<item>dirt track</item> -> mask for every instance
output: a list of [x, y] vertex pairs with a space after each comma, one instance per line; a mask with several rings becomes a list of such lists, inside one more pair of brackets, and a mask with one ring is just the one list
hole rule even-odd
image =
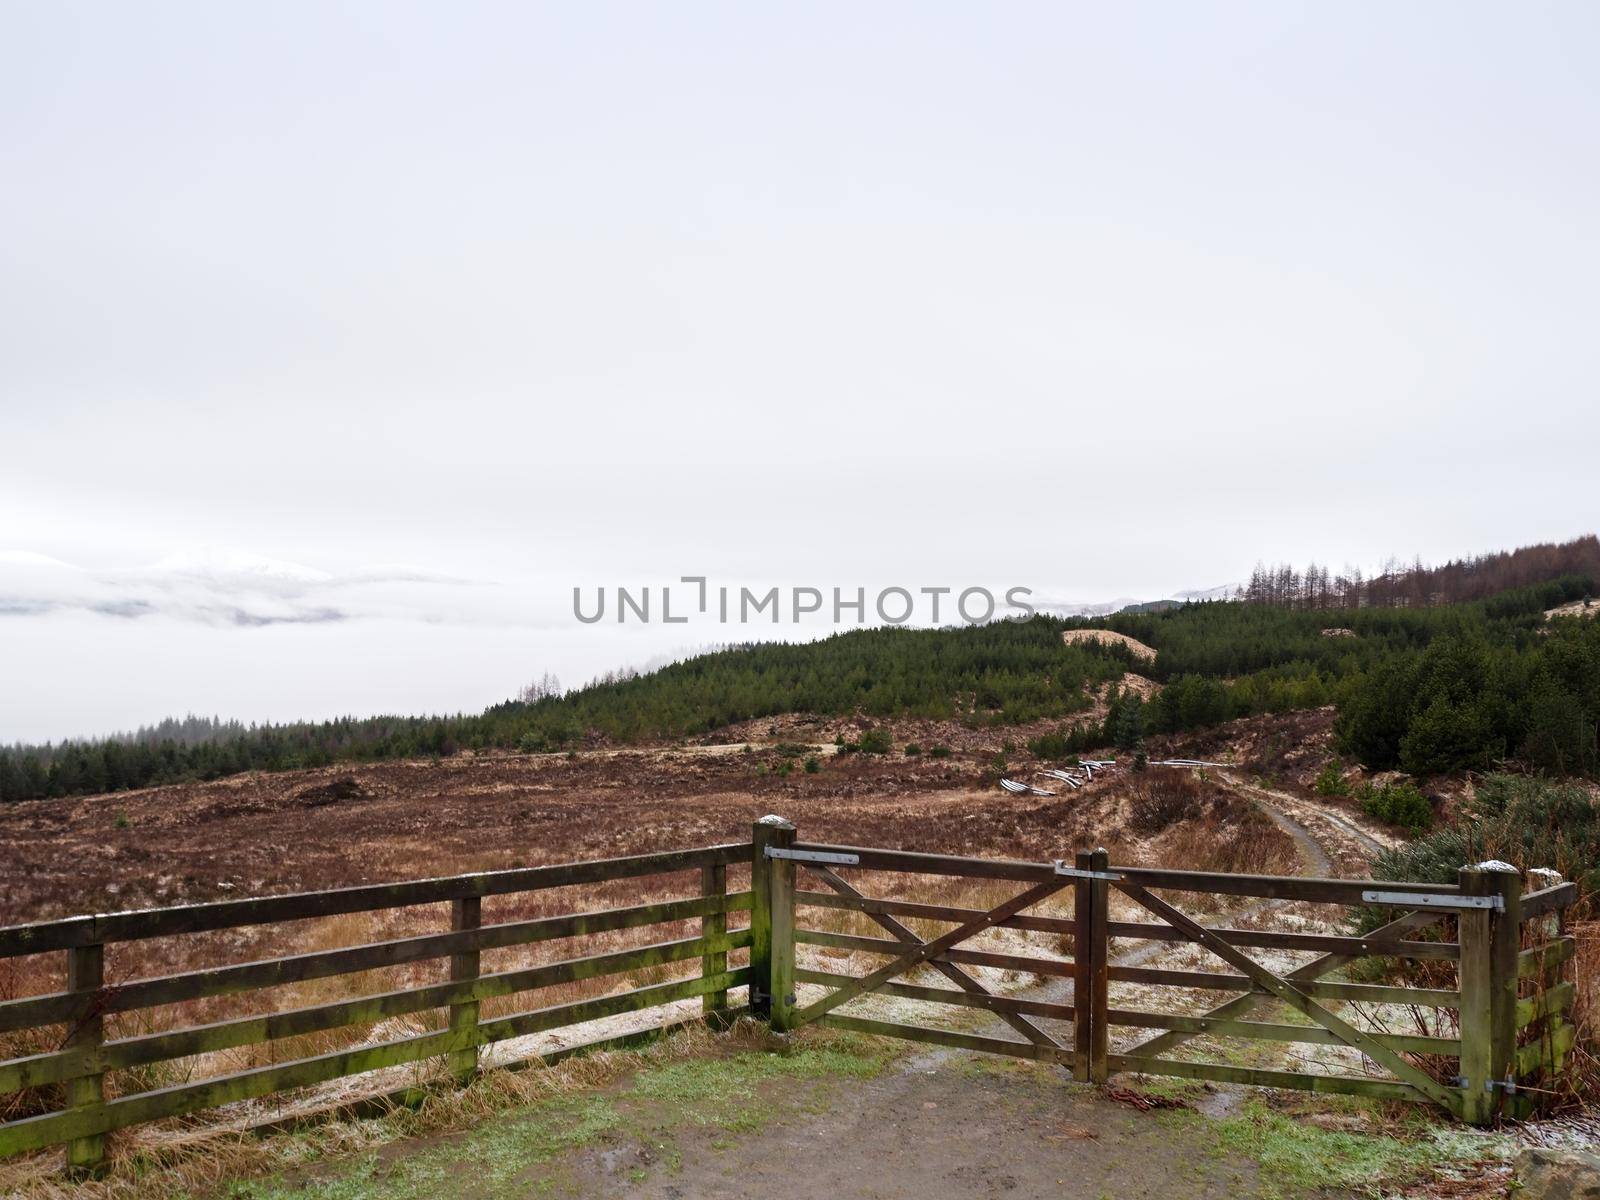
[[551, 1166], [556, 1190], [587, 1197], [633, 1197], [675, 1200], [717, 1196], [804, 1200], [819, 1196], [879, 1200], [923, 1200], [948, 1196], [1057, 1200], [1061, 1197], [1192, 1197], [1198, 1200], [1261, 1196], [1257, 1165], [1242, 1157], [1217, 1154], [1202, 1122], [1173, 1122], [1110, 1101], [1091, 1088], [1071, 1085], [1065, 1071], [988, 1063], [976, 1064], [964, 1055], [935, 1060], [919, 1056], [904, 1061], [878, 1078], [830, 1091], [824, 1112], [807, 1111], [803, 1097], [762, 1097], [780, 1103], [780, 1121], [757, 1134], [725, 1142], [714, 1132], [687, 1127], [666, 1132], [680, 1163], [674, 1170], [638, 1170], [643, 1144], [576, 1153]]

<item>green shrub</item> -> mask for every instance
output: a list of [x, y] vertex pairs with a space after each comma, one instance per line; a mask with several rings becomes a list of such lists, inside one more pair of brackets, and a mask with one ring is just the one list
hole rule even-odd
[[1539, 867], [1554, 869], [1580, 886], [1580, 903], [1587, 904], [1600, 885], [1600, 809], [1583, 786], [1521, 776], [1489, 775], [1477, 783], [1476, 794], [1451, 824], [1434, 830], [1405, 845], [1380, 853], [1374, 865], [1375, 878], [1455, 884], [1460, 867], [1490, 859], [1502, 860], [1524, 870]]
[[1327, 764], [1317, 776], [1313, 785], [1314, 790], [1320, 795], [1337, 797], [1348, 796], [1351, 791], [1350, 785], [1343, 777], [1340, 764], [1335, 761]]
[[940, 744], [935, 744], [929, 751], [930, 757], [940, 759], [948, 758], [952, 754], [951, 748], [946, 745]]
[[1386, 824], [1398, 826], [1417, 833], [1432, 827], [1434, 817], [1432, 802], [1410, 781], [1399, 781], [1381, 787], [1365, 786], [1362, 795], [1362, 808], [1366, 814]]
[[912, 757], [921, 756], [922, 750], [918, 743], [913, 742], [907, 744], [904, 750], [905, 756]]
[[884, 754], [891, 752], [893, 744], [890, 732], [884, 728], [875, 728], [862, 734], [858, 744], [859, 748], [863, 753]]
[[814, 756], [809, 756], [804, 761], [804, 769], [807, 774], [815, 774], [819, 772], [820, 768], [820, 764], [818, 758]]
[[1107, 723], [1094, 722], [1082, 723], [1064, 731], [1048, 733], [1029, 740], [1027, 744], [1029, 750], [1035, 757], [1046, 760], [1067, 758], [1104, 745], [1111, 741]]
[[1141, 744], [1144, 732], [1144, 706], [1141, 697], [1133, 692], [1113, 700], [1106, 722], [1113, 743], [1118, 749], [1133, 750]]

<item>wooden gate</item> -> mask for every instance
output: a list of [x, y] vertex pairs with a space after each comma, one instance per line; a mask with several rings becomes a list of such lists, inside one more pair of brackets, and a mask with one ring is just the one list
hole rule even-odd
[[[789, 822], [766, 817], [753, 838], [752, 1007], [781, 1032], [813, 1022], [881, 1035], [1061, 1063], [1082, 1080], [1100, 1082], [1120, 1071], [1429, 1102], [1475, 1124], [1524, 1107], [1529, 1081], [1558, 1067], [1572, 1040], [1572, 984], [1561, 978], [1575, 947], [1562, 922], [1577, 889], [1564, 883], [1523, 894], [1520, 873], [1497, 863], [1463, 868], [1455, 885], [1244, 875], [1112, 866], [1104, 851], [1080, 852], [1071, 863], [993, 860], [798, 841]], [[1376, 927], [1360, 935], [1206, 925], [1157, 892], [1255, 899], [1257, 915], [1287, 903], [1329, 905], [1384, 914]], [[1201, 1037], [1350, 1048], [1358, 1054], [1358, 1071], [1265, 1068], [1175, 1055]], [[873, 996], [991, 1012], [1017, 1035], [1001, 1036], [846, 1011]], [[1374, 958], [1454, 963], [1451, 987], [1415, 987], [1328, 978]], [[1118, 960], [1118, 942], [1188, 943], [1226, 970], [1158, 967]], [[926, 902], [942, 881], [979, 881], [1001, 900], [979, 907]], [[798, 923], [811, 909], [856, 914], [884, 937]], [[1055, 935], [1056, 949], [1027, 953], [993, 946], [994, 932]], [[998, 992], [969, 968], [1032, 975], [1040, 986]], [[861, 975], [828, 969], [827, 954], [876, 955], [886, 960]], [[1394, 1033], [1385, 1017], [1430, 1012], [1426, 1032]], [[1248, 1019], [1255, 1008], [1277, 1001], [1299, 1016], [1295, 1023]], [[1142, 992], [1142, 1007], [1111, 1007], [1111, 986]], [[1159, 1031], [1150, 1037], [1111, 1049], [1112, 1029]], [[1199, 1007], [1178, 997], [1233, 992], [1221, 1004]], [[926, 967], [948, 983], [930, 987], [904, 978]], [[1112, 920], [1115, 895], [1142, 920]], [[902, 918], [945, 929], [919, 935]], [[862, 873], [892, 895], [869, 896]], [[1288, 961], [1267, 965], [1258, 950]], [[1036, 911], [1053, 899], [1056, 913]]]

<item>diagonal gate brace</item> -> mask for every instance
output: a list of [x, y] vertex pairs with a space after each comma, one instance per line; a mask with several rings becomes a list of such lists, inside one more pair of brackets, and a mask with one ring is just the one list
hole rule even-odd
[[[1421, 913], [1413, 912], [1397, 918], [1365, 935], [1370, 943], [1380, 943], [1389, 939], [1401, 939], [1405, 934], [1436, 924], [1445, 914], [1439, 912]], [[1292, 970], [1284, 977], [1290, 982], [1311, 982], [1330, 974], [1356, 961], [1359, 956], [1339, 953], [1327, 953]], [[1136, 1056], [1158, 1057], [1201, 1035], [1184, 1031], [1168, 1030], [1132, 1047], [1125, 1053]], [[1227, 1019], [1247, 1015], [1269, 997], [1251, 991], [1221, 1003], [1200, 1014], [1203, 1019]]]
[[[1059, 1041], [1038, 1025], [1021, 1014], [996, 1013], [1001, 1019], [1036, 1045], [1065, 1049]], [[989, 996], [993, 994], [983, 983], [953, 963], [934, 961], [931, 965], [942, 974], [963, 989], [976, 995]], [[889, 914], [866, 912], [867, 916], [908, 946], [922, 944], [922, 940], [911, 930]], [[819, 864], [806, 865], [837, 893], [856, 900], [867, 899], [862, 893], [827, 867]]]
[[885, 966], [838, 989], [795, 1013], [796, 1025], [812, 1021], [857, 996], [871, 991], [917, 964], [934, 959], [959, 943], [1039, 902], [1058, 891], [1066, 882], [1065, 878], [1041, 883], [988, 911], [929, 941], [910, 946], [900, 955]]
[[1456, 1095], [1395, 1052], [1349, 1024], [1283, 978], [1264, 967], [1211, 930], [1137, 884], [1123, 880], [1115, 885], [1139, 903], [1243, 973], [1255, 984], [1298, 1010], [1337, 1037], [1450, 1111], [1457, 1111]]

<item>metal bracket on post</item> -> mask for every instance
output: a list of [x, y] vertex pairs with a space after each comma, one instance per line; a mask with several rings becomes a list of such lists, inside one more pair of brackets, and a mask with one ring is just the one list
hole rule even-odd
[[1066, 865], [1065, 860], [1054, 860], [1054, 873], [1059, 876], [1114, 882], [1120, 881], [1124, 877], [1116, 872], [1081, 869]]
[[[1486, 1079], [1483, 1086], [1483, 1090], [1491, 1093], [1497, 1090], [1503, 1091], [1508, 1095], [1515, 1095], [1518, 1090], [1515, 1078], [1509, 1076], [1505, 1079]], [[1470, 1084], [1468, 1077], [1464, 1075], [1454, 1076], [1452, 1081], [1455, 1087], [1466, 1089]]]
[[1455, 895], [1370, 889], [1362, 891], [1362, 898], [1364, 902], [1407, 908], [1437, 908], [1463, 910], [1480, 909], [1505, 911], [1504, 899], [1499, 895]]
[[859, 865], [860, 860], [859, 855], [854, 854], [793, 849], [768, 845], [763, 848], [766, 858], [811, 863], [835, 865]]

